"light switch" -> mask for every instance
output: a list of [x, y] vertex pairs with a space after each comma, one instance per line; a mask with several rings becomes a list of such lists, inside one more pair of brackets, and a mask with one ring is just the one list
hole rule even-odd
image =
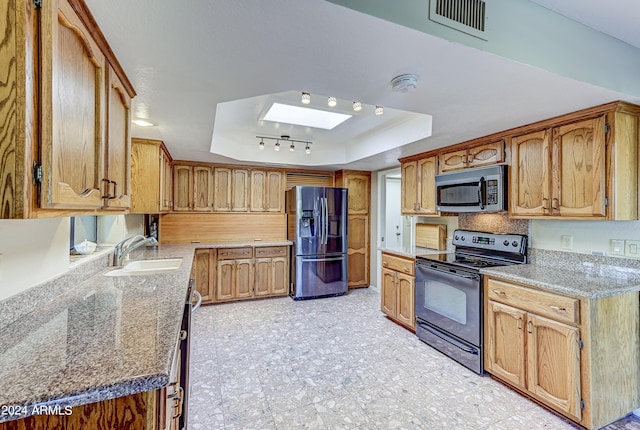
[[610, 241], [610, 254], [613, 255], [621, 255], [621, 256], [625, 254], [625, 245], [624, 240], [612, 239]]

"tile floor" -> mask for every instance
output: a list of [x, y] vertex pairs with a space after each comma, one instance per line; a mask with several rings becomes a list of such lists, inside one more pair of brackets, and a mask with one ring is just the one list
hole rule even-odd
[[[189, 429], [439, 429], [483, 429], [498, 430], [573, 429], [577, 428], [490, 378], [476, 375], [419, 341], [414, 334], [389, 321], [379, 310], [379, 294], [373, 289], [354, 290], [346, 296], [296, 302], [287, 297], [202, 307], [194, 316], [192, 333], [191, 378], [189, 413]], [[640, 430], [640, 418], [632, 416], [607, 427], [607, 429]]]

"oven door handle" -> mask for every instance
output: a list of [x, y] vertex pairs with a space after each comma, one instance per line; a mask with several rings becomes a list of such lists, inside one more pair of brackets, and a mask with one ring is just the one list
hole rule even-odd
[[442, 340], [468, 353], [475, 355], [479, 355], [479, 349], [471, 348], [459, 342], [452, 338], [446, 338], [436, 331], [427, 325], [419, 321], [416, 321], [419, 326], [423, 329], [436, 336]]

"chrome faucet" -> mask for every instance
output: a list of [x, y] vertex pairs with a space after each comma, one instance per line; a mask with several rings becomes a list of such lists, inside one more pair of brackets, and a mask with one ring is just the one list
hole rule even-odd
[[124, 259], [129, 253], [138, 248], [144, 245], [156, 245], [158, 244], [157, 240], [153, 237], [145, 237], [142, 235], [137, 235], [130, 237], [123, 240], [115, 246], [114, 250], [113, 265], [116, 266], [122, 266]]

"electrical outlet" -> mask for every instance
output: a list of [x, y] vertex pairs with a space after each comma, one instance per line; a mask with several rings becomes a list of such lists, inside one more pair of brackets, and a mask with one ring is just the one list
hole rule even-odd
[[611, 239], [610, 242], [610, 254], [613, 255], [618, 255], [622, 256], [625, 255], [625, 244], [624, 240]]
[[626, 240], [625, 243], [625, 248], [624, 255], [628, 257], [635, 258], [640, 258], [640, 241], [632, 240]]
[[573, 236], [567, 235], [562, 235], [561, 238], [561, 245], [562, 249], [572, 249], [573, 247]]

